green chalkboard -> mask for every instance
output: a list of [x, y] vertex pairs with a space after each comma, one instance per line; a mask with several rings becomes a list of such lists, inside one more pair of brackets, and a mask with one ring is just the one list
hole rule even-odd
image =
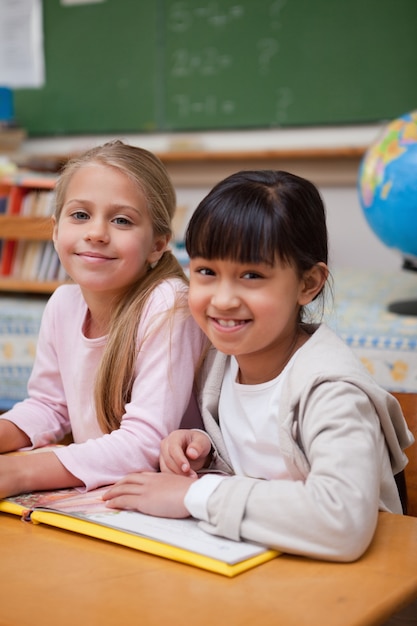
[[157, 4], [151, 1], [123, 0], [106, 0], [102, 3], [67, 6], [61, 5], [60, 0], [43, 0], [46, 83], [42, 89], [26, 89], [16, 90], [14, 96], [17, 122], [31, 134], [51, 134], [113, 132], [135, 129], [153, 129], [156, 124], [155, 102], [156, 98], [155, 82], [157, 78], [155, 33], [157, 20]]
[[58, 0], [44, 0], [44, 34], [46, 81], [44, 88], [15, 90], [16, 121], [32, 135], [107, 133], [258, 128], [300, 125], [367, 123], [391, 119], [417, 107], [417, 0], [106, 0], [96, 3], [65, 6]]

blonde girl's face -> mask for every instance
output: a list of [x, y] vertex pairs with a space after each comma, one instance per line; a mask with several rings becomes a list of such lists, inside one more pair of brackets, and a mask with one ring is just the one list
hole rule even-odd
[[190, 276], [189, 305], [194, 318], [216, 348], [222, 352], [236, 357], [243, 377], [258, 382], [266, 382], [279, 374], [281, 366], [286, 360], [282, 358], [294, 349], [297, 332], [300, 307], [310, 302], [323, 285], [321, 270], [315, 268], [312, 273], [300, 278], [294, 267], [277, 262], [274, 266], [263, 264], [239, 263], [227, 260], [209, 260], [202, 258], [195, 258], [190, 260]]
[[62, 264], [70, 277], [86, 292], [104, 292], [108, 295], [120, 293], [146, 273], [149, 264], [159, 260], [168, 242], [168, 237], [156, 237], [153, 232], [152, 224], [144, 194], [130, 178], [116, 168], [96, 163], [91, 163], [83, 166], [75, 172], [68, 185], [62, 210], [54, 229], [54, 243]]

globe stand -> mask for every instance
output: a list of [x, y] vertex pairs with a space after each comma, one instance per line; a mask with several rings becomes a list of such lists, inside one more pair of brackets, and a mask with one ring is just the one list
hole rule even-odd
[[[387, 307], [389, 312], [401, 315], [408, 316], [417, 316], [417, 300], [405, 300], [391, 303]], [[417, 265], [409, 259], [405, 258], [403, 261], [402, 269], [410, 270], [417, 272]]]
[[388, 311], [397, 314], [407, 316], [417, 316], [417, 300], [407, 300], [405, 301], [400, 301], [394, 302], [388, 305]]

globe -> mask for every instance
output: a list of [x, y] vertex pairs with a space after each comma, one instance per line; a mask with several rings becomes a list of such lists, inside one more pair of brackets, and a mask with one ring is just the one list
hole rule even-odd
[[[384, 244], [400, 253], [403, 259], [403, 268], [417, 270], [417, 111], [412, 111], [401, 116], [388, 124], [384, 129], [380, 137], [367, 150], [360, 164], [358, 176], [358, 188], [360, 203], [367, 222], [373, 231]], [[406, 304], [405, 308], [391, 305], [390, 310], [399, 313], [417, 315], [417, 302]]]

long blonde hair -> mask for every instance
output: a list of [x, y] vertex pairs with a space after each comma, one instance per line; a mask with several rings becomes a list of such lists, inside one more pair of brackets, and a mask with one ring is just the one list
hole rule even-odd
[[[142, 312], [150, 295], [157, 285], [168, 278], [177, 277], [187, 282], [184, 272], [172, 252], [166, 250], [154, 269], [149, 267], [146, 275], [130, 286], [117, 303], [113, 303], [113, 308], [106, 347], [96, 376], [94, 394], [97, 418], [99, 425], [104, 433], [108, 433], [119, 428], [126, 404], [130, 400], [135, 374], [135, 365], [138, 353], [137, 338], [137, 331]], [[70, 181], [75, 172], [85, 165], [93, 162], [113, 167], [127, 175], [140, 189], [145, 196], [155, 235], [172, 235], [172, 221], [176, 206], [176, 198], [175, 191], [163, 164], [157, 156], [144, 149], [128, 145], [120, 141], [113, 141], [92, 149], [69, 161], [64, 168], [55, 187], [56, 204], [55, 209], [55, 217], [58, 224], [65, 200], [66, 192]], [[186, 305], [178, 303], [178, 307]]]

